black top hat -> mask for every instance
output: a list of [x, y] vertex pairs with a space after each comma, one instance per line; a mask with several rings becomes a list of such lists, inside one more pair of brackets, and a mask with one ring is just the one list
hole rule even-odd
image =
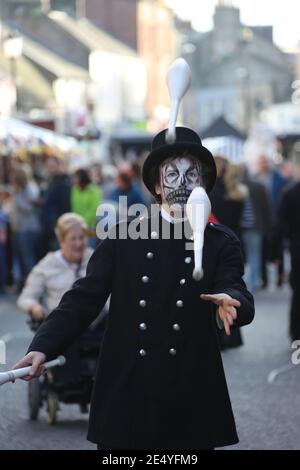
[[206, 191], [210, 192], [214, 185], [216, 178], [216, 167], [214, 159], [210, 151], [202, 145], [201, 140], [197, 133], [191, 129], [186, 127], [176, 127], [176, 140], [170, 144], [166, 142], [166, 136], [168, 129], [163, 130], [155, 136], [152, 142], [152, 146], [151, 151], [144, 163], [142, 173], [143, 180], [145, 185], [154, 196], [155, 194], [155, 188], [154, 186], [157, 180], [157, 168], [163, 161], [171, 157], [179, 156], [186, 151], [192, 156], [200, 161], [204, 165], [205, 173], [205, 179]]

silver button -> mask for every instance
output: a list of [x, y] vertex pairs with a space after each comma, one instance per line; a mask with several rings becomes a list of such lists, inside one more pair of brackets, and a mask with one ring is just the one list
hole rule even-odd
[[192, 258], [190, 257], [186, 257], [185, 259], [185, 263], [188, 264], [190, 264], [192, 260]]
[[181, 329], [179, 324], [175, 323], [177, 324], [173, 324], [173, 330], [177, 331], [181, 331], [179, 330]]
[[146, 218], [143, 216], [142, 216], [138, 219], [141, 221], [142, 221]]
[[140, 349], [139, 353], [141, 356], [145, 356], [147, 354], [145, 350], [144, 349]]
[[183, 279], [180, 280], [180, 285], [184, 285], [186, 281], [187, 280], [183, 278]]
[[156, 231], [152, 231], [154, 232], [151, 232], [151, 238], [154, 239], [158, 238], [158, 235]]
[[177, 300], [176, 302], [176, 306], [179, 308], [183, 307], [183, 301], [181, 300]]
[[142, 276], [142, 278], [141, 278], [143, 283], [148, 283], [149, 281], [149, 277], [145, 275], [146, 276]]
[[146, 305], [146, 301], [144, 300], [140, 300], [139, 303], [140, 307], [145, 307]]
[[176, 355], [176, 351], [177, 353], [176, 349], [172, 348], [169, 350], [169, 353], [172, 355]]
[[148, 252], [146, 256], [148, 259], [152, 259], [154, 255], [152, 252]]
[[139, 329], [143, 331], [144, 331], [148, 328], [147, 327], [146, 323], [140, 323], [139, 325]]

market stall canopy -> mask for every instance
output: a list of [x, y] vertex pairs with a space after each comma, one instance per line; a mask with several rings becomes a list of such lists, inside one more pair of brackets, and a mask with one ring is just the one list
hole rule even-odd
[[20, 120], [11, 118], [0, 117], [0, 141], [2, 149], [2, 153], [7, 153], [17, 151], [21, 149], [25, 149], [29, 151], [34, 149], [38, 146], [40, 147], [45, 146], [58, 150], [61, 152], [68, 152], [77, 149], [78, 147], [76, 139], [60, 135], [54, 132], [32, 125]]
[[246, 136], [233, 126], [222, 116], [220, 116], [207, 128], [203, 132], [199, 132], [204, 146], [208, 148], [214, 155], [218, 154], [227, 157], [231, 162], [238, 163], [243, 160], [244, 144], [246, 139]]
[[137, 155], [138, 155], [144, 152], [150, 152], [151, 148], [151, 144], [153, 139], [153, 134], [149, 133], [145, 131], [140, 131], [133, 129], [118, 129], [113, 132], [110, 138], [110, 145], [113, 155], [120, 152], [123, 156], [132, 151]]

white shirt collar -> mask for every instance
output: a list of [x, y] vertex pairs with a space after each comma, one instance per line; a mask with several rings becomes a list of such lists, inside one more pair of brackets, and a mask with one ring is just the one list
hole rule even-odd
[[170, 213], [168, 212], [161, 206], [161, 216], [168, 222], [173, 224], [175, 223], [182, 222], [187, 220], [187, 218], [186, 216], [181, 218], [176, 218], [172, 217]]

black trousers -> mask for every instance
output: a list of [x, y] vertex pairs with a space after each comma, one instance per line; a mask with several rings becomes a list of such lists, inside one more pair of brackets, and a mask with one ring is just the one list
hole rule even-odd
[[[272, 261], [273, 256], [272, 249], [272, 245], [271, 241], [268, 237], [264, 236], [263, 240], [262, 249], [262, 264], [261, 271], [262, 269], [261, 275], [262, 277], [263, 287], [267, 287], [269, 282], [267, 268], [268, 261]], [[282, 277], [284, 273], [284, 247], [282, 242], [278, 248], [278, 252], [276, 253], [278, 261], [278, 264], [276, 268], [277, 272], [277, 284], [279, 287], [282, 283]]]

